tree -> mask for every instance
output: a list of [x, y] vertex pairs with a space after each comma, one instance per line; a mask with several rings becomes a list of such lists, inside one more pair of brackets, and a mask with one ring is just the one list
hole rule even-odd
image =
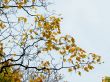
[[61, 29], [60, 23], [62, 20], [62, 18], [52, 13], [49, 13], [47, 8], [50, 3], [46, 0], [1, 0], [0, 5], [0, 73], [3, 74], [7, 71], [4, 69], [7, 69], [9, 73], [11, 69], [11, 74], [7, 73], [12, 76], [13, 76], [14, 70], [18, 71], [17, 72], [16, 74], [20, 77], [22, 72], [22, 77], [19, 79], [21, 80], [33, 82], [33, 81], [38, 82], [47, 82], [51, 81], [56, 82], [61, 79], [61, 75], [57, 73], [59, 70], [64, 69], [68, 69], [68, 72], [76, 71], [80, 76], [81, 74], [81, 69], [88, 72], [94, 68], [94, 64], [100, 63], [101, 61], [100, 62], [101, 57], [94, 53], [88, 53], [81, 48], [75, 44], [75, 41], [73, 37], [69, 35], [62, 36], [61, 34], [60, 27]]

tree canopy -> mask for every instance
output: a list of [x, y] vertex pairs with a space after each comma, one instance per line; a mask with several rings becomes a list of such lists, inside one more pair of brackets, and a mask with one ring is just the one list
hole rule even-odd
[[61, 27], [60, 23], [62, 22], [62, 18], [58, 15], [53, 14], [48, 11], [48, 5], [50, 5], [50, 2], [46, 0], [1, 0], [0, 5], [0, 80], [6, 81], [15, 82], [15, 78], [16, 80], [17, 78], [18, 82], [24, 81], [37, 82], [57, 82], [63, 77], [59, 73], [58, 71], [62, 69], [67, 69], [69, 73], [74, 71], [79, 75], [81, 75], [81, 70], [87, 71], [88, 72], [93, 69], [94, 69], [94, 65], [101, 62], [101, 57], [98, 55], [94, 53], [88, 53], [77, 45], [76, 45], [74, 37], [73, 37], [69, 35], [62, 35], [61, 32]]

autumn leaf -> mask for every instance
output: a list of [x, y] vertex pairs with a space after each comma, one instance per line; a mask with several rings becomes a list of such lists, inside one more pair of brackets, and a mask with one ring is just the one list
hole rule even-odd
[[80, 61], [81, 58], [80, 57], [76, 57], [76, 60], [79, 61]]
[[63, 59], [64, 62], [66, 62], [66, 59]]
[[81, 72], [79, 71], [78, 70], [78, 75], [81, 76]]
[[72, 58], [69, 58], [68, 61], [71, 62], [72, 62]]
[[23, 4], [24, 3], [17, 3], [18, 7], [18, 9], [21, 9]]
[[23, 21], [25, 24], [27, 22], [27, 18], [23, 17], [18, 17], [18, 22]]
[[33, 4], [35, 1], [36, 0], [32, 0]]
[[0, 29], [4, 29], [6, 26], [4, 23], [0, 21]]
[[41, 78], [42, 77], [38, 77], [33, 81], [36, 82], [43, 82]]
[[84, 67], [84, 69], [86, 72], [90, 72], [89, 71], [88, 67]]
[[3, 0], [3, 1], [6, 5], [10, 0]]
[[42, 25], [40, 21], [38, 23], [39, 28], [40, 27], [42, 27]]
[[31, 33], [34, 31], [31, 29], [28, 31]]
[[68, 72], [72, 72], [73, 70], [74, 69], [70, 68], [69, 67]]
[[91, 70], [95, 68], [89, 64], [88, 63], [88, 68]]
[[77, 48], [73, 47], [70, 49], [70, 52], [74, 52], [76, 49]]

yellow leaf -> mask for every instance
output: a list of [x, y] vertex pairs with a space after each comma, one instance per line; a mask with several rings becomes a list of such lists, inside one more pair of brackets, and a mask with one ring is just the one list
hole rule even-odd
[[34, 31], [31, 29], [28, 31], [31, 33]]
[[29, 38], [34, 39], [32, 35], [29, 36], [31, 37]]
[[75, 41], [74, 38], [71, 38], [71, 41], [74, 42]]
[[33, 4], [35, 1], [36, 0], [32, 0]]
[[27, 2], [27, 0], [23, 0], [23, 3], [26, 4]]
[[69, 57], [72, 58], [76, 56], [76, 55], [73, 54]]
[[94, 69], [94, 67], [90, 65], [88, 65], [88, 67], [90, 70]]
[[0, 21], [0, 29], [4, 29], [6, 27], [4, 23]]
[[27, 18], [23, 17], [18, 17], [18, 22], [23, 21], [24, 21], [25, 24], [27, 22]]
[[30, 79], [30, 81], [28, 82], [34, 82], [34, 80]]
[[16, 53], [12, 54], [15, 56], [16, 56]]
[[97, 61], [98, 62], [102, 61], [101, 60], [101, 56], [98, 56]]
[[42, 25], [40, 21], [38, 23], [39, 28], [40, 27], [42, 27]]
[[87, 72], [89, 72], [88, 67], [84, 67], [84, 70]]
[[36, 82], [43, 82], [41, 78], [42, 77], [38, 77], [33, 81]]
[[81, 54], [80, 57], [85, 58], [87, 56], [85, 54]]
[[68, 72], [72, 72], [73, 70], [74, 69], [70, 68], [69, 67]]
[[50, 65], [49, 61], [45, 61], [44, 63], [43, 61], [43, 66], [49, 66]]
[[19, 44], [22, 46], [26, 43], [23, 41]]
[[38, 17], [36, 17], [34, 19], [36, 23], [38, 21]]
[[81, 58], [80, 57], [76, 57], [76, 60], [79, 61], [80, 61]]
[[70, 49], [70, 52], [74, 52], [76, 49], [77, 48], [73, 47]]
[[38, 33], [34, 31], [34, 34], [37, 35]]
[[42, 74], [40, 74], [40, 76], [43, 80], [44, 79], [46, 78], [47, 77]]
[[5, 53], [3, 51], [3, 43], [0, 43], [0, 54], [1, 54]]
[[63, 62], [66, 62], [66, 59], [63, 59]]
[[78, 75], [82, 76], [81, 75], [81, 72], [79, 70]]
[[21, 9], [22, 7], [22, 3], [18, 3], [18, 9]]
[[66, 46], [67, 51], [70, 47], [71, 46]]
[[45, 19], [41, 14], [40, 19], [42, 21], [46, 20]]
[[72, 59], [70, 58], [67, 60], [70, 62], [72, 62]]
[[26, 23], [27, 22], [27, 18], [24, 18], [24, 22]]
[[6, 5], [10, 0], [3, 0]]

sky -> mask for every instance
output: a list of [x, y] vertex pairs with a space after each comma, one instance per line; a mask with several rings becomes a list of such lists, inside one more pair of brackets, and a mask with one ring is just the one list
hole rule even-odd
[[105, 62], [100, 65], [96, 65], [94, 70], [93, 70], [88, 73], [84, 72], [83, 71], [82, 76], [79, 76], [74, 73], [75, 74], [69, 73], [71, 74], [66, 75], [65, 79], [66, 79], [70, 82], [102, 82], [102, 77], [106, 76], [110, 76], [110, 37], [109, 39], [110, 33], [110, 0], [53, 0], [54, 4], [51, 7], [51, 9], [56, 11], [58, 14], [62, 14], [63, 20], [61, 25], [62, 33], [65, 34], [69, 34], [73, 36], [76, 40], [76, 44], [80, 46], [80, 47], [84, 49], [88, 52], [94, 52], [102, 56], [102, 61], [104, 61]]

